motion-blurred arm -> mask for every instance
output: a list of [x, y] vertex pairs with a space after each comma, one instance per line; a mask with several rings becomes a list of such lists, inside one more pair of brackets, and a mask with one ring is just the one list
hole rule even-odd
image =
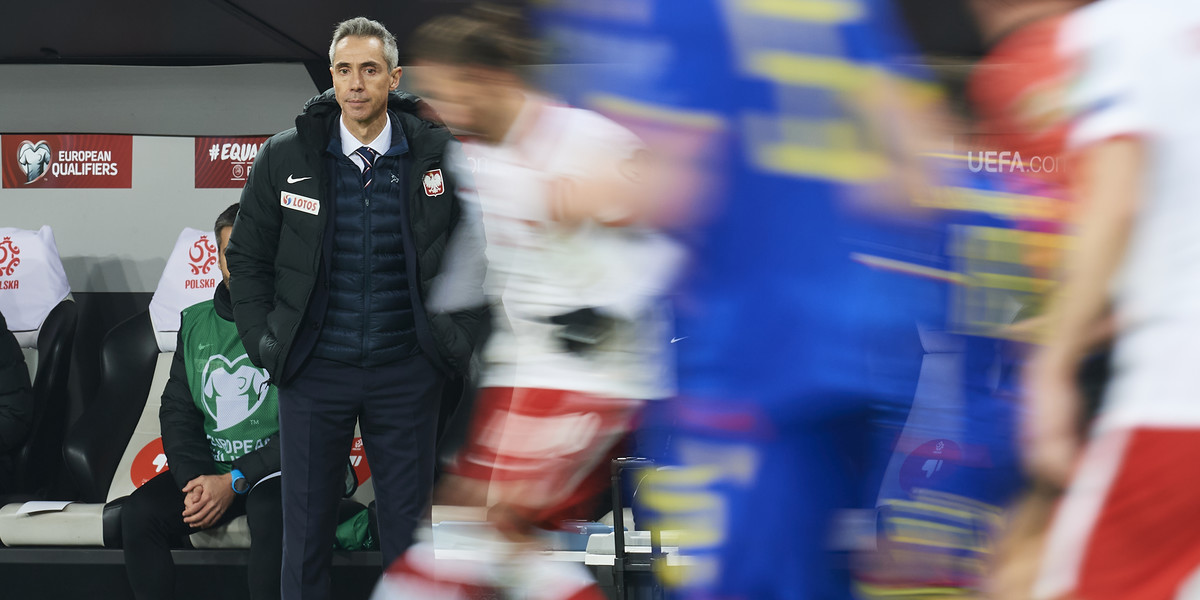
[[1132, 137], [1120, 137], [1098, 143], [1084, 151], [1082, 162], [1085, 174], [1082, 182], [1085, 204], [1074, 249], [1068, 258], [1064, 282], [1049, 311], [1048, 337], [1030, 367], [1028, 392], [1031, 405], [1027, 418], [1025, 434], [1033, 446], [1027, 462], [1035, 473], [1054, 482], [1066, 482], [1079, 445], [1075, 430], [1081, 402], [1075, 382], [1077, 369], [1086, 355], [1096, 324], [1104, 318], [1109, 302], [1108, 287], [1124, 257], [1139, 206], [1145, 149], [1141, 141]]

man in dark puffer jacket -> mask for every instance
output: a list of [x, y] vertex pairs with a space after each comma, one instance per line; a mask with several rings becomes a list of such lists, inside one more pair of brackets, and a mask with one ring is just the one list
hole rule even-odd
[[[20, 347], [15, 337], [9, 330], [4, 316], [0, 313], [0, 457], [17, 449], [25, 440], [29, 433], [32, 421], [34, 397], [27, 366]], [[0, 482], [1, 490], [7, 482]]]
[[439, 399], [451, 378], [464, 375], [484, 320], [484, 310], [428, 315], [423, 305], [461, 211], [455, 182], [440, 161], [452, 134], [442, 125], [420, 117], [423, 105], [413, 96], [393, 92], [401, 77], [394, 37], [379, 23], [357, 17], [338, 25], [329, 51], [335, 88], [309, 101], [294, 128], [272, 137], [261, 149], [242, 196], [241, 209], [227, 254], [236, 322], [251, 360], [267, 369], [279, 387], [284, 516], [283, 597], [288, 598], [328, 598], [331, 549], [344, 466], [356, 418], [360, 422], [374, 479], [383, 559], [388, 564], [407, 548], [432, 486]]

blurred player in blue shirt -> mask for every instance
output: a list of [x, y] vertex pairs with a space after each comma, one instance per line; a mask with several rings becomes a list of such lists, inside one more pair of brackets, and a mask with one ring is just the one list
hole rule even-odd
[[878, 0], [620, 0], [603, 3], [563, 0], [545, 7], [543, 25], [564, 53], [557, 61], [589, 65], [556, 83], [566, 97], [626, 124], [658, 152], [639, 166], [642, 218], [677, 229], [692, 246], [693, 265], [678, 296], [676, 344], [679, 399], [652, 407], [644, 425], [648, 439], [670, 439], [656, 458], [673, 468], [649, 475], [640, 499], [665, 533], [664, 546], [678, 545], [692, 568], [663, 568], [660, 574], [666, 583], [687, 598], [849, 598], [852, 551], [873, 545], [874, 529], [852, 527], [854, 508], [873, 513], [886, 465], [908, 415], [929, 343], [918, 332], [947, 329], [951, 286], [962, 283], [949, 244], [947, 216], [928, 195], [936, 168], [923, 155], [934, 146], [936, 88], [901, 60], [912, 56], [888, 4]]

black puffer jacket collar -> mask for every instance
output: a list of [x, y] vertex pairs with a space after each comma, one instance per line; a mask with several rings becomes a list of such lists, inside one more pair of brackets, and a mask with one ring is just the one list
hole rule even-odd
[[[302, 112], [296, 119], [297, 135], [307, 147], [324, 148], [328, 142], [331, 131], [331, 121], [340, 114], [341, 110], [337, 102], [334, 89], [330, 89], [309, 99], [304, 105]], [[394, 91], [389, 94], [388, 103], [388, 110], [398, 113], [409, 113], [434, 126], [444, 126], [436, 113], [425, 101], [410, 93], [401, 91]]]

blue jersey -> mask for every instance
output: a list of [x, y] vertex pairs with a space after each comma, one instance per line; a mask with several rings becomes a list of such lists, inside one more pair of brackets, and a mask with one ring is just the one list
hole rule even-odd
[[[936, 93], [919, 70], [898, 59], [914, 56], [884, 0], [791, 1], [787, 0], [560, 0], [545, 11], [543, 24], [567, 62], [590, 65], [557, 82], [561, 94], [651, 135], [670, 128], [698, 131], [710, 148], [687, 155], [697, 174], [715, 171], [703, 222], [680, 233], [691, 244], [694, 262], [678, 295], [677, 365], [680, 400], [654, 406], [643, 431], [657, 458], [680, 468], [656, 473], [641, 498], [648, 512], [695, 534], [685, 550], [712, 579], [680, 583], [697, 598], [849, 598], [849, 561], [830, 546], [841, 511], [889, 502], [949, 498], [997, 502], [1004, 496], [988, 468], [971, 468], [981, 446], [990, 464], [1011, 463], [1007, 430], [993, 425], [1012, 413], [997, 400], [994, 364], [1001, 355], [992, 333], [1014, 316], [1007, 296], [989, 294], [995, 281], [1024, 281], [1019, 262], [997, 260], [988, 243], [1005, 244], [1015, 220], [1005, 204], [1004, 182], [976, 176], [950, 159], [905, 155], [901, 107]], [[944, 378], [958, 409], [953, 422], [911, 422], [909, 409], [923, 371]], [[905, 196], [895, 175], [918, 164], [929, 170], [937, 191], [922, 197]], [[926, 356], [950, 353], [938, 341], [947, 339], [962, 359], [949, 361], [954, 373], [930, 371]], [[902, 431], [916, 436], [911, 454], [892, 455]], [[951, 455], [967, 465], [955, 472], [949, 464]]]
[[[894, 158], [884, 108], [898, 94], [923, 89], [919, 77], [896, 67], [894, 59], [908, 51], [881, 1], [793, 2], [681, 0], [589, 2], [571, 0], [554, 3], [544, 13], [544, 27], [569, 62], [597, 64], [576, 80], [558, 81], [558, 90], [573, 102], [595, 108], [639, 130], [639, 126], [707, 129], [713, 151], [696, 160], [707, 161], [697, 168], [719, 172], [705, 222], [687, 233], [695, 257], [678, 302], [678, 375], [681, 395], [732, 397], [790, 406], [798, 396], [830, 398], [892, 392], [899, 378], [863, 375], [912, 367], [865, 364], [865, 350], [897, 335], [914, 336], [913, 318], [939, 319], [929, 295], [939, 293], [925, 282], [882, 277], [854, 260], [855, 236], [892, 228], [903, 231], [923, 224], [898, 222], [861, 228], [856, 221], [865, 215], [847, 212], [846, 199], [870, 194], [874, 186], [888, 186]], [[870, 381], [883, 384], [882, 390], [863, 389]]]

